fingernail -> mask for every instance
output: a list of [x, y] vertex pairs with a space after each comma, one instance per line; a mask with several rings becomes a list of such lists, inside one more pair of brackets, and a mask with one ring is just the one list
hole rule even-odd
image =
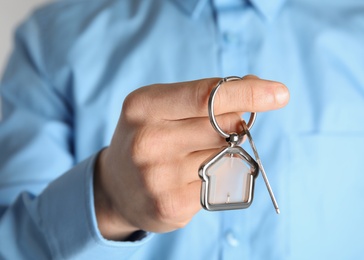
[[283, 105], [287, 103], [289, 99], [289, 92], [287, 88], [283, 85], [278, 85], [275, 89], [275, 97], [276, 101], [279, 105]]

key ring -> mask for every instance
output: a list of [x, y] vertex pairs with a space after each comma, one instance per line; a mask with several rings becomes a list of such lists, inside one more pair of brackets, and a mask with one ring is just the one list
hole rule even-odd
[[[233, 138], [231, 134], [228, 134], [223, 131], [218, 124], [214, 113], [214, 102], [216, 94], [219, 89], [222, 85], [224, 83], [230, 81], [238, 80], [242, 80], [242, 78], [241, 77], [233, 76], [229, 76], [231, 77], [226, 77], [221, 79], [218, 83], [212, 90], [209, 97], [208, 104], [208, 111], [210, 122], [214, 129], [223, 137], [227, 140], [229, 140]], [[249, 130], [250, 130], [254, 124], [254, 123], [256, 119], [256, 113], [251, 111], [251, 115], [247, 124], [248, 131]], [[243, 133], [238, 134], [240, 140], [234, 142], [240, 143], [241, 139], [245, 135], [245, 131], [241, 132]]]

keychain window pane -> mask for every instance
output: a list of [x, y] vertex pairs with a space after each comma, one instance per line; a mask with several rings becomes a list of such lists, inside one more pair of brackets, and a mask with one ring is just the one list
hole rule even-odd
[[250, 166], [248, 165], [236, 155], [227, 154], [208, 169], [206, 173], [210, 180], [210, 187], [208, 197], [209, 204], [216, 205], [214, 204], [235, 203], [248, 203], [251, 199], [249, 189], [250, 191], [251, 173]]

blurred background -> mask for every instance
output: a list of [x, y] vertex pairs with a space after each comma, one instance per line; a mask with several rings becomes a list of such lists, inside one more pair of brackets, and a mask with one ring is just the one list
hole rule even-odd
[[0, 0], [0, 48], [0, 74], [2, 75], [5, 65], [12, 48], [13, 33], [18, 24], [28, 16], [34, 8], [40, 5], [50, 1], [51, 0]]

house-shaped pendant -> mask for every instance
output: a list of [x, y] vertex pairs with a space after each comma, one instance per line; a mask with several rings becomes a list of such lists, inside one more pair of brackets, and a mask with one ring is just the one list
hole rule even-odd
[[255, 178], [258, 176], [259, 168], [257, 163], [244, 149], [237, 145], [233, 146], [224, 147], [221, 151], [209, 158], [200, 166], [199, 175], [202, 180], [201, 197], [201, 205], [207, 210], [213, 211], [218, 210], [241, 209], [248, 208], [251, 204], [253, 199]]

